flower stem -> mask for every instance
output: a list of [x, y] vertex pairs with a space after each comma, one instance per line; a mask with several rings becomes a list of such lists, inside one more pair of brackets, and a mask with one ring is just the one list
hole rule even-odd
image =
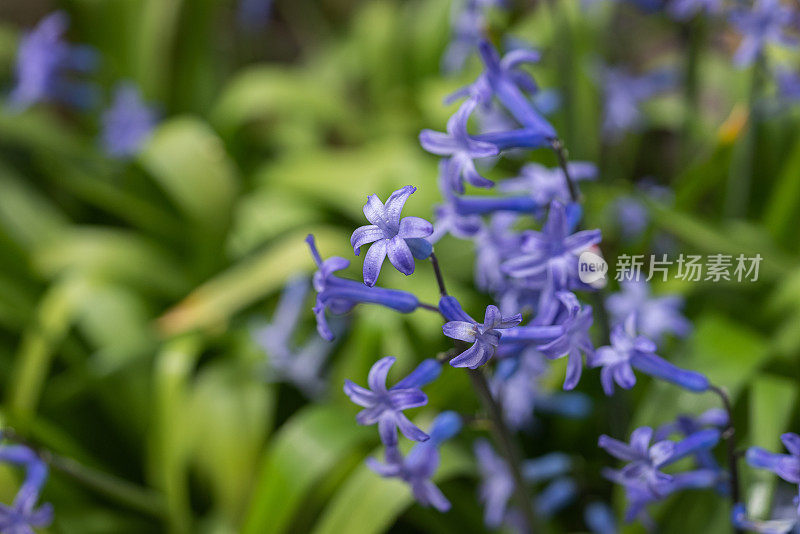
[[474, 387], [480, 396], [488, 412], [488, 417], [492, 423], [491, 428], [496, 442], [501, 447], [503, 456], [505, 457], [515, 483], [515, 494], [518, 505], [521, 511], [526, 533], [533, 533], [537, 524], [537, 519], [534, 513], [532, 500], [522, 475], [522, 458], [519, 449], [503, 419], [501, 408], [491, 393], [484, 373], [479, 369], [469, 369], [468, 371]]
[[[480, 397], [488, 412], [493, 436], [508, 464], [515, 482], [515, 494], [520, 508], [525, 529], [525, 533], [532, 534], [537, 523], [533, 508], [533, 503], [522, 476], [521, 455], [517, 446], [503, 418], [502, 409], [492, 395], [485, 376], [481, 369], [467, 369], [474, 388]], [[430, 255], [441, 296], [447, 296], [447, 292], [439, 263], [434, 253]], [[456, 341], [456, 348], [464, 342]]]
[[[719, 387], [712, 385], [710, 390], [719, 396], [726, 411], [728, 416], [728, 423], [722, 434], [723, 438], [726, 440], [728, 465], [730, 473], [730, 477], [729, 481], [731, 497], [734, 505], [741, 503], [741, 497], [739, 484], [738, 461], [738, 455], [736, 450], [735, 433], [732, 404], [726, 391]], [[734, 530], [738, 534], [742, 532], [739, 528]]]
[[558, 163], [564, 174], [572, 202], [580, 202], [580, 193], [575, 183], [570, 176], [567, 163], [568, 159], [567, 152], [561, 140], [556, 138], [551, 141], [551, 146], [557, 157]]
[[447, 295], [446, 287], [438, 261], [438, 260], [434, 252], [431, 252], [430, 257], [436, 278], [437, 283], [439, 288], [440, 294], [443, 297]]
[[440, 313], [440, 311], [438, 307], [434, 305], [421, 302], [418, 305], [419, 308], [422, 308], [433, 312]]

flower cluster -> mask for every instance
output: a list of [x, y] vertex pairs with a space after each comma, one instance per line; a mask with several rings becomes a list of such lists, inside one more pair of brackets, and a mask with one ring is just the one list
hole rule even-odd
[[[39, 103], [57, 103], [79, 109], [87, 109], [94, 106], [99, 100], [98, 88], [84, 77], [98, 69], [99, 59], [97, 51], [89, 46], [68, 44], [63, 38], [69, 24], [68, 16], [60, 10], [45, 17], [30, 31], [21, 38], [16, 60], [16, 84], [8, 98], [12, 108], [22, 110]], [[127, 158], [137, 154], [157, 124], [156, 112], [144, 103], [138, 87], [131, 82], [121, 82], [115, 88], [110, 106], [101, 116], [100, 142], [107, 154], [115, 158]]]
[[34, 528], [43, 528], [49, 526], [53, 517], [53, 510], [51, 504], [44, 504], [37, 507], [41, 491], [48, 475], [48, 467], [35, 452], [26, 446], [14, 444], [1, 444], [0, 449], [0, 461], [24, 468], [25, 472], [25, 478], [11, 505], [0, 504], [0, 533], [32, 534]]

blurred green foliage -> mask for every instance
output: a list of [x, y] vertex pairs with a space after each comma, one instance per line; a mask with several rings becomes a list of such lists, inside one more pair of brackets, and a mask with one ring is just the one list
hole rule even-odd
[[[263, 381], [264, 356], [250, 337], [252, 325], [272, 310], [277, 293], [290, 275], [312, 269], [302, 237], [313, 231], [324, 255], [351, 256], [347, 244], [367, 193], [383, 195], [409, 182], [420, 188], [408, 205], [410, 214], [429, 216], [437, 197], [435, 160], [418, 147], [415, 136], [422, 127], [442, 128], [450, 112], [441, 97], [475, 77], [477, 63], [456, 79], [442, 78], [438, 62], [449, 35], [449, 2], [438, 0], [277, 0], [273, 19], [260, 33], [247, 33], [235, 26], [235, 2], [222, 0], [66, 0], [58, 4], [72, 15], [71, 41], [91, 44], [104, 55], [98, 78], [105, 91], [119, 79], [133, 79], [162, 110], [163, 121], [140, 155], [130, 163], [108, 160], [97, 147], [98, 113], [80, 114], [41, 106], [18, 115], [0, 109], [0, 360], [3, 421], [36, 444], [130, 482], [134, 497], [119, 499], [55, 470], [43, 496], [57, 510], [52, 532], [377, 533], [395, 527], [406, 532], [481, 532], [482, 528], [466, 441], [449, 445], [438, 477], [455, 508], [446, 517], [414, 505], [404, 485], [374, 476], [362, 463], [378, 443], [376, 433], [355, 426], [354, 409], [339, 391], [344, 377], [361, 380], [377, 357], [398, 356], [397, 374], [447, 346], [434, 321], [372, 309], [356, 311], [330, 366], [330, 397], [310, 406], [291, 387]], [[686, 47], [674, 25], [634, 16], [613, 6], [586, 17], [575, 2], [545, 2], [531, 10], [496, 16], [491, 25], [542, 46], [546, 58], [535, 71], [542, 86], [560, 88], [565, 103], [553, 119], [575, 159], [599, 161], [602, 180], [585, 188], [588, 224], [603, 227], [605, 252], [611, 260], [623, 249], [607, 206], [630, 189], [632, 180], [649, 174], [675, 187], [675, 207], [655, 207], [656, 231], [671, 234], [684, 252], [762, 253], [762, 283], [670, 285], [662, 289], [686, 294], [696, 330], [688, 344], [674, 346], [674, 360], [709, 374], [733, 392], [742, 443], [776, 447], [779, 431], [797, 427], [797, 390], [800, 373], [800, 249], [796, 235], [800, 215], [800, 131], [795, 110], [748, 124], [735, 103], [746, 101], [747, 74], [730, 69], [725, 49], [712, 45], [699, 52], [701, 113], [691, 109], [680, 95], [661, 98], [648, 105], [649, 128], [614, 147], [602, 142], [595, 67], [601, 59], [645, 64], [681, 62]], [[580, 386], [597, 399], [595, 417], [585, 423], [545, 419], [524, 446], [531, 454], [557, 449], [582, 457], [586, 489], [600, 496], [613, 491], [597, 474], [608, 459], [595, 448], [598, 433], [626, 434], [629, 423], [656, 425], [683, 409], [695, 411], [714, 401], [645, 382], [619, 404], [605, 402], [591, 377]], [[679, 496], [656, 510], [666, 532], [727, 532], [726, 504], [701, 494], [702, 508]], [[471, 290], [471, 251], [452, 239], [436, 247], [453, 290], [473, 310], [487, 299]], [[477, 407], [465, 376], [448, 372], [430, 388], [431, 403], [416, 416], [428, 422], [438, 408], [472, 411]], [[755, 157], [746, 217], [724, 217], [726, 181], [739, 152], [753, 149]], [[30, 24], [54, 5], [36, 3], [0, 25], [0, 74], [8, 88], [21, 21]], [[421, 265], [413, 279], [385, 272], [386, 286], [410, 288], [428, 301], [437, 298], [429, 266]], [[17, 487], [16, 473], [0, 471], [0, 497], [9, 498]], [[574, 508], [553, 531], [580, 531], [579, 508]], [[623, 250], [645, 252], [649, 238]], [[644, 34], [653, 45], [636, 49]], [[757, 127], [753, 142], [743, 132]], [[551, 164], [550, 154], [534, 155]]]

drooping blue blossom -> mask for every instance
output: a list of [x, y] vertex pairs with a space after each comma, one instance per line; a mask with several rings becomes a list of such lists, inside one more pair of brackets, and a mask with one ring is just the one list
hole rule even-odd
[[543, 355], [534, 348], [525, 348], [516, 358], [509, 358], [501, 360], [497, 366], [490, 382], [491, 392], [503, 409], [505, 422], [513, 429], [521, 429], [530, 424], [537, 401], [543, 394], [540, 390], [539, 382], [546, 373], [548, 369]]
[[671, 295], [656, 297], [652, 296], [649, 285], [643, 278], [621, 282], [621, 291], [608, 296], [605, 302], [605, 306], [611, 317], [612, 324], [622, 323], [630, 314], [635, 313], [637, 322], [636, 327], [641, 334], [660, 344], [665, 334], [669, 333], [679, 337], [685, 337], [691, 332], [692, 328], [691, 322], [682, 315], [681, 310], [685, 300], [677, 295]]
[[359, 425], [372, 425], [377, 423], [381, 441], [388, 447], [394, 447], [398, 444], [397, 428], [409, 439], [416, 441], [425, 441], [429, 439], [428, 435], [416, 426], [404, 415], [403, 410], [427, 405], [427, 397], [420, 388], [436, 379], [441, 371], [441, 364], [433, 359], [424, 360], [413, 372], [387, 390], [386, 381], [389, 370], [396, 360], [394, 357], [388, 356], [377, 361], [372, 367], [368, 376], [368, 389], [362, 387], [349, 380], [345, 380], [344, 391], [351, 401], [365, 409], [359, 412], [356, 419]]
[[[572, 201], [566, 178], [563, 171], [560, 167], [550, 168], [537, 163], [530, 163], [523, 166], [518, 177], [507, 179], [501, 182], [498, 187], [500, 191], [510, 193], [525, 193], [531, 197], [536, 205], [542, 208], [550, 205], [554, 200], [566, 205]], [[597, 176], [597, 170], [595, 165], [589, 162], [569, 162], [567, 167], [571, 180], [575, 182], [594, 180]]]
[[567, 370], [563, 387], [566, 391], [576, 388], [581, 376], [583, 367], [583, 355], [590, 359], [594, 354], [594, 348], [589, 335], [589, 330], [593, 322], [592, 307], [587, 305], [582, 307], [573, 293], [561, 290], [554, 295], [561, 306], [552, 306], [558, 310], [552, 320], [544, 319], [545, 323], [557, 325], [562, 328], [563, 333], [549, 343], [539, 346], [539, 350], [550, 359], [556, 359], [568, 356]]
[[783, 519], [760, 520], [749, 518], [745, 506], [741, 503], [737, 503], [733, 508], [731, 515], [731, 522], [735, 528], [763, 534], [787, 534], [790, 532], [796, 532], [796, 528], [800, 523], [800, 515]]
[[408, 292], [377, 287], [369, 287], [358, 281], [336, 277], [333, 273], [349, 267], [350, 261], [340, 257], [332, 257], [323, 261], [316, 248], [313, 236], [309, 235], [306, 239], [313, 258], [318, 267], [313, 279], [313, 284], [317, 293], [316, 302], [313, 310], [317, 320], [317, 330], [323, 338], [330, 341], [335, 337], [327, 323], [325, 315], [326, 309], [335, 314], [342, 314], [348, 312], [358, 303], [371, 303], [381, 305], [403, 313], [410, 313], [417, 309], [419, 302], [416, 296]]
[[310, 398], [318, 398], [325, 390], [325, 381], [322, 376], [322, 368], [332, 349], [331, 344], [315, 336], [298, 349], [292, 341], [309, 291], [309, 280], [303, 276], [297, 276], [289, 281], [285, 286], [271, 322], [258, 328], [253, 334], [256, 342], [269, 356], [268, 380], [290, 382]]
[[475, 369], [489, 361], [494, 355], [500, 340], [501, 330], [509, 329], [519, 324], [522, 319], [520, 314], [503, 317], [496, 306], [490, 305], [486, 308], [484, 322], [480, 324], [464, 312], [457, 300], [453, 297], [445, 296], [440, 301], [439, 309], [448, 321], [443, 326], [443, 333], [450, 338], [472, 344], [473, 345], [450, 360], [450, 365], [454, 367], [464, 367]]
[[471, 93], [482, 102], [486, 102], [492, 96], [496, 97], [508, 111], [524, 128], [537, 135], [544, 141], [557, 137], [554, 128], [535, 107], [530, 99], [524, 93], [533, 94], [538, 91], [538, 87], [531, 76], [518, 68], [521, 64], [538, 62], [540, 55], [536, 50], [516, 49], [509, 52], [502, 58], [488, 41], [482, 40], [479, 44], [479, 52], [485, 67], [484, 72], [472, 87]]
[[479, 42], [483, 35], [487, 23], [484, 9], [494, 4], [502, 3], [490, 0], [464, 0], [451, 3], [451, 25], [452, 37], [442, 57], [441, 68], [446, 73], [454, 73], [462, 70], [467, 60], [476, 50]]
[[49, 526], [53, 518], [53, 508], [49, 503], [36, 507], [43, 486], [48, 476], [48, 467], [33, 450], [26, 446], [20, 445], [1, 445], [0, 450], [0, 462], [21, 466], [25, 469], [25, 478], [11, 505], [0, 504], [0, 532], [7, 534], [34, 534], [34, 528], [43, 528]]
[[[760, 447], [752, 447], [747, 450], [746, 457], [748, 464], [754, 467], [771, 471], [784, 480], [792, 484], [797, 484], [800, 492], [800, 435], [793, 433], [785, 433], [781, 436], [781, 440], [789, 454], [780, 454], [772, 453]], [[800, 493], [795, 499], [798, 514], [800, 514]]]
[[618, 530], [617, 522], [612, 510], [607, 504], [600, 502], [592, 502], [584, 509], [584, 521], [592, 534], [617, 534]]
[[601, 230], [584, 230], [571, 234], [565, 205], [555, 200], [550, 205], [547, 219], [541, 231], [528, 231], [524, 233], [519, 255], [506, 261], [502, 266], [504, 272], [515, 278], [525, 278], [528, 287], [556, 291], [585, 286], [578, 279], [578, 258], [581, 252], [601, 241]]
[[[491, 445], [485, 439], [475, 441], [474, 449], [482, 481], [479, 490], [479, 500], [484, 504], [484, 522], [488, 528], [497, 528], [507, 522], [511, 524], [516, 523], [513, 511], [509, 509], [509, 500], [514, 493], [515, 483], [508, 465], [505, 460], [495, 453]], [[571, 461], [565, 454], [555, 452], [535, 459], [525, 460], [521, 467], [523, 480], [528, 483], [537, 483], [555, 479], [540, 495], [533, 505], [544, 515], [548, 515], [556, 512], [574, 496], [575, 490], [574, 484], [563, 477], [571, 468]]]
[[663, 473], [662, 468], [700, 450], [709, 450], [719, 442], [720, 432], [715, 429], [704, 429], [692, 434], [678, 442], [664, 440], [651, 445], [654, 432], [650, 427], [641, 427], [632, 432], [629, 445], [605, 435], [601, 435], [597, 445], [616, 458], [628, 462], [626, 466], [620, 470], [605, 469], [603, 474], [608, 479], [625, 487], [628, 501], [628, 509], [626, 513], [626, 521], [630, 521], [637, 516], [648, 503], [659, 500], [680, 489], [691, 487], [710, 487], [718, 481], [718, 473], [710, 470], [699, 470], [673, 474]]
[[785, 5], [779, 0], [755, 0], [751, 10], [737, 9], [731, 12], [730, 21], [742, 35], [742, 40], [733, 58], [734, 64], [739, 67], [745, 67], [753, 63], [768, 44], [791, 44], [795, 42], [787, 33], [788, 27], [797, 21], [796, 16], [791, 7]]
[[9, 99], [12, 106], [19, 109], [23, 109], [40, 102], [58, 102], [81, 108], [87, 107], [95, 98], [94, 87], [73, 77], [74, 73], [85, 73], [94, 69], [98, 62], [96, 53], [91, 47], [70, 45], [63, 40], [63, 36], [67, 29], [69, 22], [67, 15], [60, 10], [43, 18], [34, 29], [24, 35], [20, 41], [16, 64], [16, 83]]
[[372, 243], [363, 261], [363, 273], [364, 283], [370, 287], [375, 285], [383, 263], [387, 256], [392, 265], [403, 274], [410, 275], [415, 271], [414, 258], [424, 259], [431, 255], [432, 245], [424, 239], [433, 233], [433, 224], [419, 217], [400, 217], [404, 204], [417, 188], [410, 186], [405, 186], [393, 192], [384, 205], [376, 195], [370, 195], [363, 209], [364, 215], [371, 224], [359, 227], [353, 232], [350, 242], [356, 255], [360, 255], [360, 247]]
[[655, 354], [656, 344], [646, 337], [636, 334], [636, 314], [631, 314], [622, 324], [618, 324], [613, 328], [610, 336], [612, 345], [598, 348], [592, 357], [587, 358], [588, 366], [592, 368], [601, 367], [601, 381], [605, 394], [611, 396], [614, 391], [614, 383], [625, 389], [631, 389], [636, 383], [636, 377], [633, 372], [634, 368], [655, 378], [669, 382], [694, 392], [707, 391], [710, 387], [709, 379], [700, 373], [678, 368]]
[[117, 86], [111, 107], [104, 112], [102, 119], [102, 143], [106, 152], [113, 157], [123, 158], [136, 155], [150, 136], [157, 123], [157, 113], [145, 103], [138, 88], [133, 83], [122, 83]]
[[[675, 434], [687, 437], [705, 428], [715, 428], [721, 432], [727, 427], [729, 420], [727, 412], [719, 408], [712, 408], [696, 417], [688, 415], [680, 415], [672, 422], [664, 424], [655, 431], [654, 440], [659, 441], [666, 439]], [[721, 468], [711, 452], [705, 449], [699, 449], [693, 455], [699, 467], [711, 471], [721, 472]], [[729, 486], [721, 475], [717, 488], [718, 493], [726, 494], [729, 490]]]
[[723, 6], [722, 0], [671, 0], [667, 5], [667, 11], [675, 20], [687, 20], [698, 15], [715, 15], [721, 13]]
[[623, 68], [607, 68], [602, 75], [604, 98], [603, 132], [611, 138], [617, 138], [627, 131], [639, 126], [641, 122], [641, 104], [652, 97], [673, 87], [676, 79], [674, 71], [666, 69], [658, 69], [639, 76], [632, 75]]
[[460, 431], [462, 424], [461, 417], [454, 412], [449, 411], [441, 413], [434, 421], [430, 431], [430, 437], [427, 441], [415, 444], [405, 459], [397, 447], [387, 447], [385, 455], [385, 463], [381, 463], [371, 457], [366, 460], [369, 468], [381, 476], [390, 478], [394, 477], [399, 478], [408, 483], [417, 502], [424, 506], [431, 506], [444, 513], [450, 509], [450, 503], [440, 490], [431, 480], [439, 466], [440, 460], [439, 449], [444, 442], [454, 436]]
[[473, 160], [495, 156], [500, 152], [499, 148], [493, 143], [477, 140], [467, 132], [467, 121], [478, 103], [470, 98], [465, 101], [454, 115], [447, 122], [447, 134], [427, 129], [420, 131], [419, 140], [423, 148], [430, 153], [446, 157], [443, 178], [449, 189], [458, 193], [464, 193], [464, 180], [476, 187], [491, 187], [493, 182], [479, 174], [475, 167]]

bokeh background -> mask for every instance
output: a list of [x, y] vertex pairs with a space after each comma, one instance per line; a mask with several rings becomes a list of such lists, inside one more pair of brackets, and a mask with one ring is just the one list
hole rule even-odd
[[[311, 401], [295, 386], [270, 379], [269, 358], [252, 333], [270, 317], [285, 280], [314, 268], [303, 238], [312, 231], [324, 256], [353, 256], [347, 242], [368, 193], [384, 197], [405, 184], [418, 186], [407, 213], [430, 218], [438, 194], [436, 159], [420, 149], [416, 136], [422, 127], [441, 130], [456, 106], [444, 106], [442, 97], [475, 78], [481, 67], [474, 56], [459, 74], [443, 75], [440, 60], [451, 37], [451, 4], [445, 0], [276, 0], [268, 10], [246, 12], [234, 0], [1, 0], [0, 13], [0, 375], [2, 422], [38, 446], [75, 460], [99, 477], [90, 481], [54, 470], [42, 498], [56, 507], [50, 532], [83, 534], [140, 532], [271, 533], [484, 532], [469, 438], [483, 433], [474, 428], [446, 447], [437, 481], [454, 506], [446, 515], [415, 505], [405, 485], [371, 474], [362, 461], [378, 447], [377, 433], [354, 424], [356, 409], [340, 391], [345, 377], [363, 383], [373, 362], [386, 355], [398, 356], [397, 375], [448, 346], [438, 324], [423, 312], [406, 317], [370, 307], [358, 309], [340, 324], [343, 333], [325, 366], [326, 393]], [[800, 380], [800, 132], [796, 108], [776, 97], [771, 82], [730, 65], [738, 37], [721, 20], [672, 21], [618, 2], [599, 2], [587, 11], [578, 1], [521, 2], [508, 12], [492, 11], [489, 31], [523, 38], [543, 51], [543, 61], [532, 69], [539, 83], [559, 93], [561, 106], [550, 116], [574, 159], [597, 162], [601, 179], [585, 186], [587, 225], [603, 229], [605, 253], [611, 264], [619, 253], [762, 254], [758, 283], [667, 283], [656, 290], [684, 294], [695, 329], [689, 339], [670, 344], [669, 359], [705, 373], [732, 391], [741, 443], [778, 450], [778, 434], [797, 427], [797, 391]], [[590, 419], [574, 421], [543, 416], [523, 439], [529, 456], [560, 449], [577, 458], [582, 490], [623, 507], [622, 495], [598, 475], [611, 459], [595, 446], [599, 433], [623, 437], [635, 426], [662, 423], [678, 412], [715, 406], [715, 398], [685, 394], [642, 378], [637, 390], [608, 402], [591, 372], [578, 388], [596, 401]], [[92, 46], [99, 52], [98, 69], [89, 75], [95, 99], [83, 110], [45, 103], [20, 112], [8, 105], [19, 38], [44, 16], [58, 8], [70, 15], [68, 41]], [[604, 96], [600, 74], [607, 64], [638, 71], [668, 66], [695, 80], [646, 102], [644, 127], [613, 141], [601, 133]], [[158, 126], [134, 158], [111, 158], [100, 143], [101, 116], [121, 81], [132, 81], [159, 113]], [[666, 532], [728, 532], [727, 504], [708, 491], [676, 497], [653, 511]], [[472, 285], [472, 246], [447, 237], [436, 247], [450, 286], [469, 310], [489, 303]], [[414, 419], [427, 424], [440, 408], [472, 413], [479, 407], [464, 373], [447, 372], [429, 388], [430, 403]], [[408, 279], [386, 268], [381, 282], [435, 301], [437, 290], [428, 264]], [[647, 228], [630, 240], [615, 207], [620, 199], [636, 198], [647, 208]], [[584, 532], [579, 502], [552, 521], [552, 532]], [[638, 185], [645, 179], [672, 188], [671, 202], [651, 202]], [[19, 485], [19, 472], [0, 470], [0, 501], [9, 502]], [[748, 475], [751, 490], [768, 496], [775, 480]], [[310, 301], [299, 339], [315, 336]], [[110, 474], [128, 485], [104, 492], [108, 480], [98, 473]], [[551, 378], [556, 387], [564, 375], [559, 360]], [[763, 100], [758, 122], [752, 119], [753, 100]], [[534, 153], [533, 159], [553, 166], [550, 153]], [[488, 172], [502, 177], [503, 165]]]

